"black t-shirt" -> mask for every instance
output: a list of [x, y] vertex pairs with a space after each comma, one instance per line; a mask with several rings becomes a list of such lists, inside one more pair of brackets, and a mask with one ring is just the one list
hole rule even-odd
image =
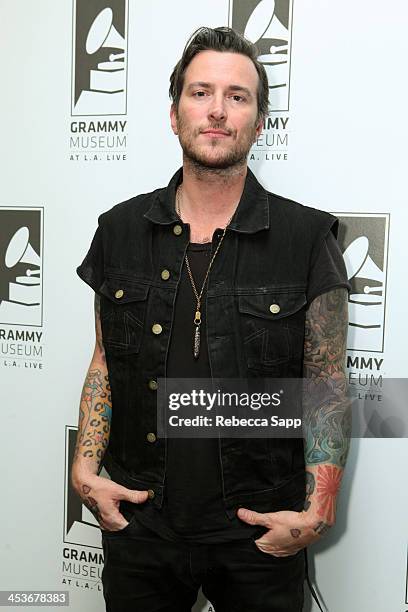
[[[256, 532], [258, 528], [245, 524], [237, 517], [231, 520], [227, 517], [222, 496], [221, 471], [217, 438], [200, 439], [167, 438], [166, 478], [163, 504], [160, 510], [149, 504], [141, 504], [135, 508], [138, 520], [163, 537], [177, 541], [212, 542], [221, 542], [245, 538]], [[170, 378], [211, 378], [206, 332], [206, 311], [205, 288], [203, 293], [201, 307], [201, 339], [199, 356], [196, 360], [193, 356], [194, 320], [196, 301], [186, 266], [184, 262], [177, 294], [166, 371], [166, 376]], [[190, 267], [197, 290], [200, 291], [211, 257], [211, 243], [199, 244], [189, 243], [187, 251]]]
[[[138, 520], [164, 537], [180, 541], [209, 542], [222, 542], [252, 536], [259, 529], [243, 522], [236, 516], [231, 520], [227, 517], [222, 497], [221, 470], [218, 446], [218, 439], [176, 439], [168, 438], [167, 466], [164, 501], [160, 510], [147, 503], [135, 506]], [[174, 378], [211, 378], [206, 333], [205, 290], [202, 299], [201, 347], [198, 360], [193, 357], [194, 316], [196, 303], [188, 273], [184, 263], [176, 300], [174, 318], [168, 356], [166, 376]], [[311, 269], [307, 297], [308, 306], [318, 296], [336, 287], [349, 288], [344, 261], [337, 242], [330, 231]], [[188, 255], [191, 271], [199, 292], [211, 257], [211, 243], [201, 244], [189, 244]]]

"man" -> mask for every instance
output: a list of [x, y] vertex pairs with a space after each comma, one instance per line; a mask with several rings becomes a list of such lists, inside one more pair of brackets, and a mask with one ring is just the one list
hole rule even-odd
[[[308, 208], [265, 191], [247, 167], [247, 154], [262, 128], [268, 109], [268, 81], [253, 45], [229, 28], [201, 28], [193, 35], [171, 77], [171, 125], [183, 149], [183, 166], [165, 188], [130, 199], [101, 215], [93, 243], [77, 273], [95, 290], [96, 345], [82, 393], [76, 452], [72, 472], [72, 484], [101, 525], [105, 564], [102, 578], [107, 611], [190, 611], [200, 587], [218, 612], [270, 610], [285, 612], [302, 610], [306, 547], [315, 541], [335, 522], [336, 499], [348, 450], [349, 419], [344, 368], [347, 321], [347, 277], [335, 236], [338, 221], [327, 213]], [[304, 405], [304, 439], [160, 439], [157, 434], [156, 410], [157, 379], [165, 376], [175, 378], [292, 378], [307, 377]], [[112, 480], [98, 476], [103, 462]]]

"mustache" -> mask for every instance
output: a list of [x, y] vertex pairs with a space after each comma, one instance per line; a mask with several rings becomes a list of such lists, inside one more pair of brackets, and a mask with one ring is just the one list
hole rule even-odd
[[228, 135], [232, 135], [236, 132], [223, 124], [221, 123], [214, 123], [209, 125], [198, 129], [198, 133], [201, 133], [208, 130], [221, 130], [228, 133]]

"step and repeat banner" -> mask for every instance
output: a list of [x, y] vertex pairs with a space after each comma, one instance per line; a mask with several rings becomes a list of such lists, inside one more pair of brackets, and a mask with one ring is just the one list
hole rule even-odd
[[[336, 214], [341, 221], [339, 238], [351, 284], [347, 366], [350, 385], [362, 404], [375, 399], [380, 407], [384, 379], [406, 377], [408, 338], [406, 320], [406, 229], [408, 221], [406, 187], [406, 71], [408, 6], [401, 0], [331, 0], [208, 0], [202, 4], [185, 0], [45, 0], [31, 1], [0, 0], [1, 89], [0, 276], [0, 365], [2, 413], [1, 589], [68, 590], [71, 610], [92, 612], [104, 609], [101, 582], [103, 562], [100, 533], [94, 518], [70, 489], [69, 468], [73, 454], [81, 388], [93, 350], [93, 294], [76, 276], [75, 269], [84, 257], [96, 227], [98, 215], [120, 201], [166, 184], [182, 160], [178, 142], [170, 130], [168, 88], [169, 76], [190, 34], [199, 26], [231, 25], [256, 43], [269, 78], [271, 112], [250, 154], [249, 164], [264, 185], [272, 191]], [[310, 552], [310, 572], [324, 604], [330, 612], [405, 612], [408, 608], [407, 573], [407, 431], [393, 431], [394, 438], [384, 438], [379, 415], [367, 423], [367, 437], [353, 440], [341, 494], [337, 525]], [[211, 604], [200, 596], [195, 612], [211, 612]], [[310, 600], [305, 609], [318, 610]]]

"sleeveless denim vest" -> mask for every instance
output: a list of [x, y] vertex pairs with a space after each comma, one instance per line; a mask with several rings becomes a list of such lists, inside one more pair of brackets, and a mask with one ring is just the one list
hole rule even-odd
[[[189, 237], [189, 225], [181, 222], [174, 208], [175, 190], [182, 177], [180, 169], [165, 188], [136, 197], [117, 205], [99, 217], [99, 225], [88, 254], [76, 272], [101, 296], [101, 324], [111, 388], [113, 410], [109, 445], [103, 462], [112, 479], [129, 488], [149, 490], [149, 503], [161, 508], [166, 480], [166, 439], [157, 437], [156, 407], [157, 379], [165, 376], [176, 294]], [[267, 377], [298, 378], [302, 376], [304, 329], [309, 273], [328, 231], [337, 232], [337, 219], [330, 214], [304, 206], [266, 191], [248, 170], [243, 194], [209, 275], [206, 293], [207, 339], [212, 378], [236, 378]], [[225, 511], [230, 518], [240, 505], [253, 504], [260, 512], [288, 508], [305, 497], [305, 467], [302, 439], [221, 439], [218, 444]], [[212, 236], [213, 251], [222, 233], [219, 228]]]

